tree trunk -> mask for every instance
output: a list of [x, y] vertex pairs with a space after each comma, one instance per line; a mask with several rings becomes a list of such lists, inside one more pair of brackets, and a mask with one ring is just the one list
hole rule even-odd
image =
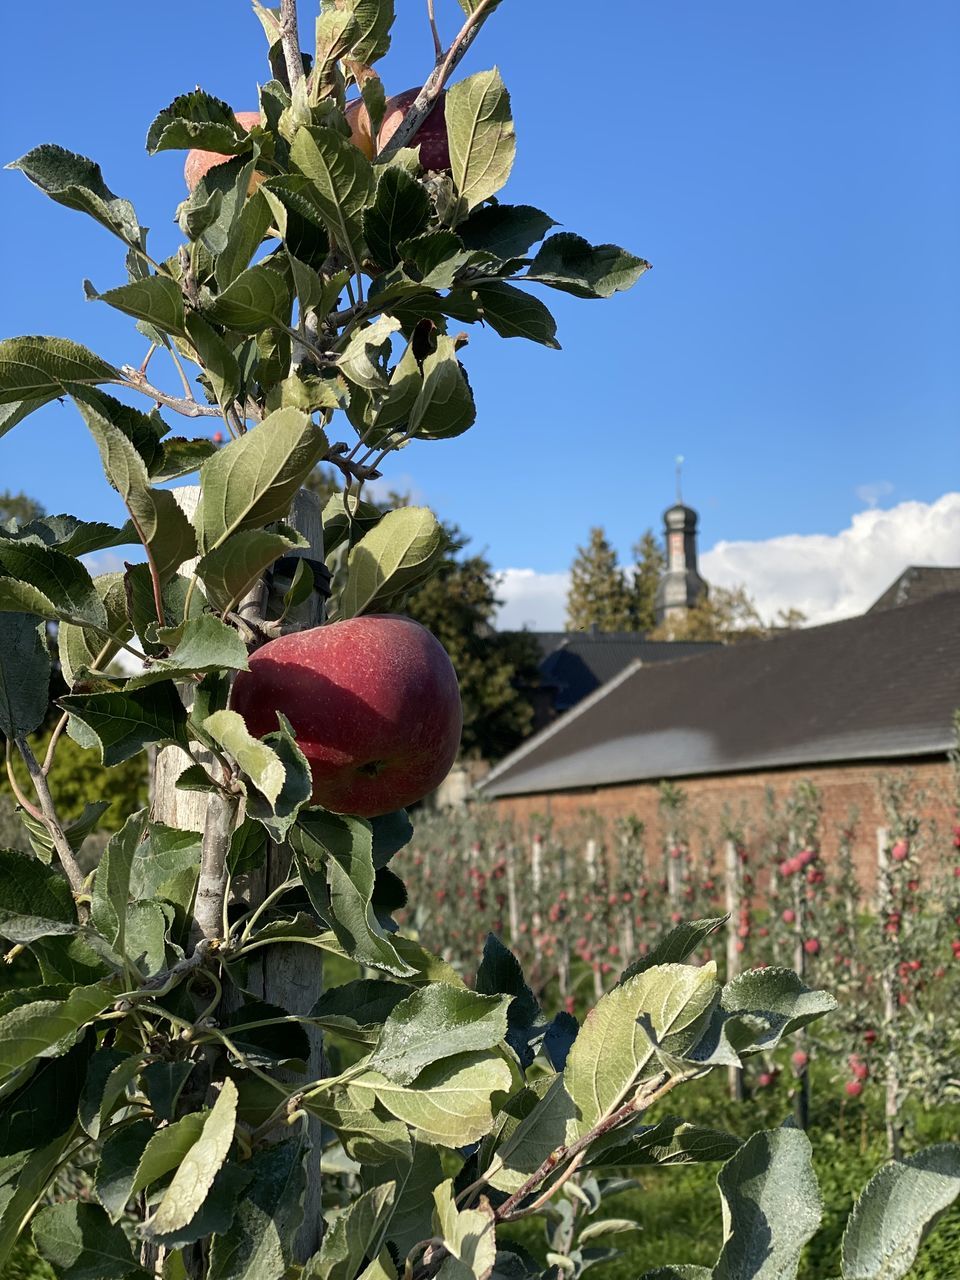
[[[258, 964], [251, 964], [247, 977], [249, 990], [259, 998], [282, 1007], [295, 1014], [307, 1014], [322, 992], [322, 959], [316, 948], [290, 945], [262, 950]], [[154, 821], [202, 832], [211, 797], [203, 793], [176, 790], [175, 780], [191, 760], [177, 747], [168, 747], [158, 751], [152, 789], [152, 814]], [[319, 1248], [323, 1227], [321, 1206], [320, 1121], [309, 1121], [311, 1151], [304, 1207], [304, 1221], [297, 1240], [294, 1260], [303, 1264]], [[319, 496], [302, 488], [296, 496], [288, 521], [309, 543], [308, 548], [290, 553], [323, 562], [323, 534]], [[290, 854], [286, 847], [269, 844], [265, 869], [247, 880], [243, 895], [254, 906], [288, 877]], [[324, 599], [315, 591], [307, 602], [284, 619], [283, 632], [305, 630], [323, 622]], [[317, 1079], [324, 1074], [322, 1035], [317, 1029], [306, 1027], [311, 1046], [306, 1076], [289, 1074], [284, 1077], [294, 1083]], [[267, 603], [267, 582], [260, 582], [237, 609], [242, 616], [262, 617]], [[178, 504], [192, 518], [199, 498], [199, 486], [186, 486], [174, 490]], [[227, 987], [222, 1014], [228, 1016], [234, 995]], [[194, 561], [184, 566], [182, 572], [192, 572]]]

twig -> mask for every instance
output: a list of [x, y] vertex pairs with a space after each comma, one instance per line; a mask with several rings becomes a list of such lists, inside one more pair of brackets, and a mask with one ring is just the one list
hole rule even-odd
[[5, 739], [5, 754], [6, 770], [8, 781], [17, 803], [38, 822], [43, 822], [43, 814], [24, 796], [12, 767], [12, 750], [10, 740]]
[[435, 54], [437, 62], [443, 61], [443, 48], [438, 29], [436, 24], [434, 0], [427, 0], [427, 12], [434, 44]]
[[348, 455], [348, 446], [342, 442], [331, 446], [323, 460], [336, 468], [351, 482], [358, 480], [361, 485], [369, 480], [379, 478], [380, 472], [374, 467], [363, 465], [352, 460]]
[[281, 40], [290, 88], [292, 92], [304, 75], [302, 54], [300, 49], [296, 0], [281, 0], [280, 9], [280, 22]]
[[438, 58], [437, 64], [408, 110], [394, 135], [379, 154], [378, 159], [385, 159], [410, 143], [435, 106], [446, 83], [478, 34], [485, 20], [489, 16], [498, 0], [480, 0], [479, 4], [463, 25], [445, 54]]
[[[42, 768], [43, 776], [48, 776], [53, 762], [56, 746], [69, 721], [69, 713], [64, 712], [54, 729], [49, 740]], [[99, 656], [94, 665], [99, 666]]]
[[172, 343], [168, 349], [172, 359], [176, 366], [184, 389], [186, 398], [197, 404], [196, 397], [187, 377], [182, 363]]
[[129, 999], [135, 996], [160, 994], [165, 995], [175, 987], [181, 979], [203, 965], [212, 952], [211, 940], [204, 938], [199, 940], [190, 956], [148, 979], [135, 991], [119, 998]]
[[139, 392], [161, 404], [174, 410], [184, 416], [194, 418], [206, 416], [221, 417], [220, 408], [173, 396], [157, 388], [148, 382], [145, 376], [131, 366], [125, 365], [120, 368], [124, 378], [112, 380], [120, 385]]
[[42, 821], [50, 836], [75, 895], [81, 895], [84, 887], [84, 878], [58, 817], [46, 778], [25, 737], [20, 735], [15, 738], [15, 742], [30, 774], [42, 811]]

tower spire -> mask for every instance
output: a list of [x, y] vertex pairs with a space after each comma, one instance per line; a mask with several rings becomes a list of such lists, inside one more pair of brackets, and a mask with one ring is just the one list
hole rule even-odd
[[682, 505], [683, 501], [682, 496], [682, 472], [683, 464], [685, 460], [683, 455], [678, 455], [675, 460], [676, 470], [676, 500], [678, 505]]

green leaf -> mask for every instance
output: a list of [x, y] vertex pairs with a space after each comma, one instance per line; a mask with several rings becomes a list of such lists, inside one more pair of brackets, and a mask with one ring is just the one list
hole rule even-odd
[[201, 1208], [218, 1172], [226, 1159], [233, 1141], [238, 1096], [235, 1084], [227, 1077], [210, 1113], [206, 1118], [200, 1138], [193, 1145], [180, 1165], [157, 1210], [144, 1229], [148, 1236], [167, 1235], [186, 1227]]
[[115, 397], [95, 387], [71, 384], [69, 390], [80, 408], [80, 402], [116, 428], [127, 438], [139, 455], [149, 473], [162, 464], [164, 451], [161, 439], [170, 430], [156, 409], [148, 414], [122, 402]]
[[195, 519], [201, 551], [207, 553], [223, 544], [229, 536], [245, 528], [259, 528], [285, 517], [302, 482], [327, 450], [326, 436], [302, 411], [290, 408], [279, 410], [267, 416], [259, 426], [224, 447], [201, 467], [201, 498]]
[[103, 412], [103, 405], [92, 402], [85, 396], [75, 395], [75, 402], [97, 445], [107, 478], [118, 492], [129, 512], [138, 536], [155, 567], [161, 583], [168, 581], [183, 562], [196, 555], [196, 537], [192, 526], [171, 491], [152, 488], [143, 459], [122, 429]]
[[461, 434], [476, 421], [476, 408], [472, 392], [456, 353], [455, 341], [451, 338], [441, 335], [436, 339], [436, 349], [427, 356], [423, 363], [423, 383], [409, 415], [408, 432], [417, 438], [431, 440], [452, 438]]
[[507, 1032], [507, 1009], [511, 1002], [510, 996], [484, 995], [442, 984], [434, 984], [416, 991], [395, 1007], [386, 1019], [377, 1046], [369, 1060], [370, 1067], [396, 1083], [409, 1084], [430, 1064], [464, 1053], [494, 1048], [503, 1041]]
[[[350, 14], [354, 20], [356, 31], [348, 51], [351, 61], [367, 66], [384, 57], [390, 48], [391, 38], [390, 32], [394, 21], [394, 0], [340, 0], [336, 8]], [[334, 8], [333, 0], [323, 0], [323, 9], [328, 12]]]
[[110, 946], [122, 956], [125, 952], [125, 939], [128, 904], [130, 900], [130, 879], [133, 862], [146, 830], [147, 815], [145, 809], [129, 816], [122, 829], [113, 836], [107, 845], [96, 872], [90, 910], [93, 925]]
[[288, 534], [262, 529], [245, 529], [230, 536], [215, 550], [208, 552], [197, 564], [197, 573], [204, 585], [207, 598], [214, 607], [223, 612], [233, 608], [276, 560], [293, 550], [305, 547], [307, 541], [290, 529]]
[[227, 1233], [215, 1237], [212, 1246], [208, 1276], [210, 1280], [282, 1280], [293, 1258], [295, 1237], [303, 1217], [303, 1201], [306, 1188], [305, 1160], [310, 1152], [301, 1137], [264, 1148], [256, 1153], [249, 1162], [252, 1179], [239, 1205], [233, 1224]]
[[145, 236], [133, 207], [128, 201], [117, 196], [106, 186], [99, 165], [85, 157], [53, 144], [42, 144], [5, 167], [19, 170], [35, 185], [57, 203], [69, 208], [87, 213], [128, 245], [142, 247]]
[[372, 165], [353, 143], [329, 128], [300, 128], [291, 145], [291, 162], [313, 185], [312, 195], [318, 206], [329, 234], [357, 270], [365, 257], [366, 249], [363, 236], [363, 211], [374, 199], [375, 178]]
[[64, 1000], [44, 999], [25, 1003], [0, 1016], [0, 1080], [5, 1079], [18, 1068], [36, 1057], [46, 1056], [69, 1048], [78, 1031], [112, 1003], [117, 998], [114, 984], [98, 983], [91, 986], [77, 988]]
[[167, 681], [132, 693], [120, 692], [97, 693], [88, 695], [66, 695], [58, 704], [89, 729], [96, 738], [103, 764], [111, 766], [129, 758], [151, 743], [171, 743], [187, 748], [189, 739], [186, 729], [187, 713], [172, 681]]
[[47, 713], [51, 667], [44, 626], [35, 615], [20, 613], [0, 613], [0, 734], [8, 739], [31, 733], [41, 725]]
[[[479, 319], [487, 324], [503, 338], [519, 337], [534, 341], [553, 349], [561, 349], [556, 337], [556, 322], [550, 311], [540, 300], [509, 284], [497, 282], [473, 285], [469, 291], [471, 314], [459, 317], [469, 322]], [[445, 311], [454, 317], [458, 315], [459, 290], [445, 300]], [[479, 314], [473, 314], [474, 307]]]
[[139, 1267], [126, 1234], [119, 1225], [112, 1225], [103, 1210], [97, 1204], [69, 1201], [45, 1207], [37, 1216], [33, 1226], [33, 1239], [42, 1257], [56, 1266], [63, 1280], [133, 1280], [141, 1277], [146, 1280], [148, 1273]]
[[139, 1162], [154, 1132], [154, 1127], [150, 1120], [144, 1118], [117, 1130], [106, 1138], [101, 1148], [94, 1185], [95, 1194], [112, 1222], [116, 1223], [122, 1217], [133, 1192], [133, 1184]]
[[[102, 670], [111, 660], [119, 649], [119, 643], [107, 639], [100, 633], [73, 624], [61, 623], [57, 632], [57, 650], [64, 678], [72, 688], [87, 670], [96, 666], [98, 659]], [[104, 605], [107, 616], [107, 628], [118, 641], [127, 641], [133, 636], [133, 629], [128, 620], [123, 575], [118, 573], [97, 576], [92, 582]]]
[[301, 809], [312, 797], [312, 776], [309, 763], [297, 744], [289, 723], [283, 715], [278, 713], [280, 727], [279, 731], [265, 735], [264, 740], [276, 753], [285, 771], [284, 781], [278, 795], [269, 804], [260, 794], [249, 795], [247, 802], [247, 814], [262, 823], [275, 842], [281, 843], [285, 840]]
[[172, 903], [186, 913], [191, 903], [199, 869], [201, 851], [201, 836], [199, 832], [176, 829], [152, 822], [148, 828], [148, 838], [139, 848], [131, 869], [130, 892], [133, 901], [160, 899]]
[[[66, 339], [36, 336], [0, 340], [0, 405], [29, 400], [48, 400], [66, 393], [71, 384], [91, 385], [120, 381], [119, 371], [83, 346]], [[13, 424], [8, 421], [3, 430]]]
[[26, 612], [36, 612], [41, 616], [105, 628], [107, 621], [106, 611], [88, 571], [78, 560], [59, 551], [33, 543], [0, 539], [0, 572], [10, 574], [10, 578], [0, 578], [0, 610], [19, 612], [18, 602], [34, 599], [34, 603], [46, 602], [39, 610], [32, 610], [27, 606]]
[[282, 760], [275, 750], [249, 733], [241, 716], [235, 711], [221, 710], [205, 718], [202, 727], [217, 743], [233, 756], [240, 768], [271, 806], [277, 801], [286, 780], [286, 771]]
[[721, 1169], [717, 1180], [723, 1201], [725, 1239], [713, 1273], [714, 1280], [794, 1280], [803, 1248], [819, 1227], [822, 1207], [816, 1176], [813, 1170], [810, 1141], [802, 1131], [790, 1128], [755, 1133]]
[[205, 306], [204, 313], [210, 319], [228, 329], [247, 334], [255, 334], [272, 325], [287, 326], [291, 320], [292, 292], [288, 278], [273, 265], [259, 263], [238, 274], [224, 290]]
[[161, 459], [150, 471], [151, 479], [158, 483], [181, 477], [197, 471], [204, 461], [216, 451], [216, 445], [210, 440], [204, 437], [188, 439], [183, 437], [170, 437], [163, 442]]
[[541, 282], [578, 297], [590, 299], [611, 297], [615, 292], [629, 289], [650, 266], [648, 262], [629, 253], [618, 246], [609, 244], [594, 246], [577, 234], [564, 232], [548, 237], [521, 279]]
[[66, 554], [79, 557], [88, 553], [132, 542], [135, 536], [129, 522], [120, 528], [101, 522], [85, 522], [69, 515], [57, 515], [46, 517], [40, 517], [21, 527], [18, 534], [20, 538], [35, 537], [46, 545], [54, 547]]
[[351, 550], [348, 562], [347, 582], [338, 601], [337, 614], [341, 619], [384, 610], [389, 603], [414, 589], [429, 577], [447, 548], [447, 539], [436, 517], [425, 507], [405, 507], [388, 512]]
[[125, 1091], [143, 1068], [144, 1058], [139, 1055], [127, 1054], [114, 1048], [101, 1048], [93, 1055], [81, 1097], [78, 1112], [80, 1125], [90, 1138], [96, 1140], [107, 1122], [125, 1097]]
[[120, 311], [154, 326], [164, 333], [185, 336], [183, 296], [179, 284], [167, 275], [150, 275], [124, 285], [99, 294], [89, 281], [85, 282], [85, 294], [89, 300], [99, 300]]
[[221, 336], [197, 312], [189, 312], [185, 320], [187, 332], [203, 366], [219, 404], [225, 408], [233, 404], [240, 394], [242, 379], [237, 357]]
[[516, 144], [509, 95], [496, 68], [460, 80], [446, 91], [445, 112], [453, 180], [467, 212], [497, 192], [507, 181], [514, 162]]
[[324, 550], [327, 556], [346, 540], [351, 547], [382, 519], [384, 513], [380, 508], [361, 499], [357, 500], [351, 499], [347, 508], [343, 492], [339, 491], [332, 495], [324, 507], [322, 515], [323, 520]]
[[340, 370], [355, 385], [373, 391], [384, 390], [387, 385], [387, 362], [389, 357], [391, 336], [400, 329], [400, 322], [393, 317], [382, 315], [372, 323], [353, 332], [340, 359]]
[[[372, 854], [372, 831], [367, 821], [315, 809], [303, 811], [290, 837], [297, 854], [297, 866], [320, 917], [327, 918], [345, 952], [359, 963], [403, 977], [414, 972], [400, 958], [390, 938], [377, 919], [372, 904], [375, 876]], [[318, 871], [324, 865], [330, 902], [322, 900]]]
[[697, 1040], [719, 994], [713, 962], [702, 966], [663, 965], [639, 975], [604, 995], [588, 1015], [568, 1057], [564, 1073], [565, 1088], [578, 1108], [577, 1136], [589, 1130], [628, 1099], [642, 1071], [653, 1056], [653, 1047], [636, 1019], [647, 1013], [658, 1037], [669, 1042]]
[[458, 1209], [454, 1199], [452, 1179], [448, 1179], [433, 1190], [435, 1233], [442, 1240], [448, 1255], [443, 1261], [437, 1273], [438, 1280], [486, 1280], [493, 1268], [497, 1250], [493, 1209], [485, 1199], [477, 1209]]
[[130, 678], [125, 687], [129, 691], [169, 678], [182, 679], [211, 671], [248, 669], [247, 651], [242, 639], [236, 630], [211, 614], [205, 613], [184, 622], [179, 641], [168, 658], [156, 660], [144, 674]]
[[[141, 1072], [144, 1091], [158, 1120], [174, 1121], [181, 1094], [196, 1064], [188, 1060], [179, 1062], [152, 1062]], [[158, 1154], [165, 1153], [180, 1141], [171, 1134], [177, 1125], [171, 1124], [158, 1132], [152, 1142], [159, 1139], [161, 1133], [166, 1135], [162, 1143], [158, 1142]], [[149, 1163], [141, 1162], [144, 1169], [144, 1176], [151, 1178], [163, 1175], [153, 1173], [154, 1166], [152, 1154]], [[199, 1127], [202, 1123], [203, 1113], [193, 1112], [183, 1118], [184, 1122], [192, 1119]], [[171, 1167], [175, 1167], [180, 1161], [178, 1157]]]
[[[180, 1249], [215, 1236], [225, 1234], [230, 1228], [235, 1217], [243, 1193], [250, 1180], [251, 1174], [248, 1164], [240, 1165], [228, 1162], [216, 1174], [209, 1190], [200, 1206], [186, 1224], [169, 1232], [152, 1235], [155, 1244], [169, 1250]], [[149, 1235], [149, 1223], [146, 1230]]]
[[475, 988], [478, 993], [489, 995], [506, 995], [511, 997], [508, 1012], [508, 1021], [511, 1028], [530, 1028], [539, 1020], [541, 1013], [538, 1001], [524, 979], [522, 968], [516, 956], [491, 932], [485, 939], [482, 960], [477, 973]]
[[584, 1164], [590, 1168], [613, 1168], [632, 1169], [666, 1165], [676, 1165], [730, 1160], [742, 1144], [740, 1139], [724, 1132], [688, 1123], [675, 1116], [667, 1116], [653, 1125], [643, 1124], [614, 1130], [604, 1138], [592, 1144]]
[[362, 1270], [365, 1258], [376, 1257], [382, 1247], [392, 1210], [396, 1187], [392, 1182], [374, 1187], [357, 1198], [334, 1219], [324, 1237], [320, 1252], [308, 1263], [305, 1272], [305, 1280], [354, 1280]]
[[713, 1274], [711, 1269], [694, 1265], [683, 1265], [658, 1268], [653, 1271], [645, 1272], [640, 1280], [712, 1280]]
[[728, 916], [712, 918], [679, 923], [654, 946], [647, 954], [630, 965], [622, 974], [617, 985], [621, 985], [628, 980], [649, 969], [664, 964], [680, 964], [700, 948], [709, 937], [728, 921]]
[[491, 1183], [496, 1189], [510, 1193], [518, 1190], [550, 1154], [566, 1142], [575, 1122], [576, 1107], [564, 1087], [562, 1075], [540, 1080], [531, 1088], [509, 1101], [505, 1109], [506, 1119], [499, 1118], [497, 1134], [483, 1148], [484, 1156], [489, 1145], [501, 1165], [491, 1179]]
[[246, 269], [266, 235], [272, 220], [271, 209], [262, 193], [256, 191], [243, 205], [228, 235], [226, 246], [216, 259], [215, 274], [218, 287], [223, 292]]
[[960, 1144], [942, 1143], [924, 1149], [912, 1156], [891, 1161], [878, 1170], [864, 1188], [849, 1217], [842, 1241], [843, 1280], [900, 1280], [908, 1275], [921, 1245], [944, 1213], [960, 1195]]
[[415, 990], [403, 983], [377, 979], [358, 979], [329, 989], [316, 1002], [310, 1012], [310, 1019], [322, 1028], [354, 1043], [372, 1046], [377, 1043], [383, 1023], [395, 1007]]
[[[129, 1195], [135, 1195], [167, 1175], [171, 1171], [180, 1167], [187, 1155], [200, 1138], [210, 1112], [206, 1109], [189, 1114], [160, 1129], [154, 1131], [143, 1148], [132, 1174]], [[147, 1071], [165, 1064], [151, 1064]], [[171, 1064], [182, 1068], [193, 1064]]]
[[95, 1044], [95, 1035], [90, 1031], [75, 1047], [59, 1058], [40, 1060], [22, 1086], [0, 1100], [0, 1159], [21, 1152], [28, 1152], [46, 1145], [75, 1127], [77, 1106]]
[[59, 1168], [63, 1152], [75, 1130], [71, 1129], [46, 1146], [30, 1153], [21, 1166], [19, 1158], [16, 1163], [15, 1186], [12, 1181], [0, 1187], [0, 1268], [6, 1264], [25, 1227]]
[[512, 1079], [510, 1067], [504, 1059], [487, 1054], [468, 1054], [435, 1063], [423, 1071], [414, 1084], [405, 1086], [392, 1083], [379, 1073], [369, 1071], [351, 1081], [350, 1090], [359, 1099], [369, 1098], [370, 1106], [375, 1100], [393, 1116], [408, 1125], [425, 1141], [436, 1145], [458, 1148], [479, 1140], [493, 1125], [492, 1095], [510, 1090]]
[[363, 229], [371, 257], [383, 269], [395, 266], [399, 260], [398, 248], [401, 243], [420, 234], [428, 223], [430, 211], [429, 195], [423, 185], [401, 168], [389, 167], [381, 172], [377, 183], [375, 200], [363, 213]]
[[436, 1148], [424, 1143], [414, 1143], [408, 1157], [402, 1159], [394, 1158], [375, 1165], [368, 1165], [360, 1172], [366, 1190], [372, 1185], [396, 1184], [396, 1192], [386, 1237], [401, 1258], [405, 1258], [414, 1246], [432, 1235], [433, 1191], [443, 1180], [440, 1156]]
[[152, 155], [162, 150], [199, 148], [227, 155], [235, 155], [248, 149], [251, 144], [247, 131], [238, 123], [233, 111], [227, 103], [198, 89], [193, 92], [178, 97], [154, 119], [149, 129], [146, 142], [147, 151]]
[[47, 395], [39, 398], [5, 403], [0, 403], [0, 437], [32, 413], [46, 404], [52, 399], [53, 395]]
[[[309, 103], [320, 103], [332, 97], [343, 84], [343, 78], [337, 64], [348, 52], [353, 41], [360, 33], [353, 16], [348, 11], [325, 6], [315, 22], [315, 37], [316, 59], [310, 75]], [[302, 122], [310, 118], [307, 92], [302, 87], [294, 95], [294, 109], [303, 104], [296, 117], [297, 121]]]
[[553, 219], [534, 206], [492, 204], [475, 209], [457, 230], [465, 246], [470, 249], [486, 250], [504, 260], [524, 255], [534, 243], [539, 242], [556, 223]]

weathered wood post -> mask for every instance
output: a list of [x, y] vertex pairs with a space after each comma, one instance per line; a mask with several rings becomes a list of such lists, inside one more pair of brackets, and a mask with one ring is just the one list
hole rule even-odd
[[[724, 843], [725, 859], [725, 906], [729, 917], [726, 935], [726, 982], [730, 981], [739, 974], [741, 967], [738, 932], [741, 901], [741, 870], [739, 854], [736, 842], [729, 837]], [[742, 1101], [744, 1097], [743, 1072], [739, 1067], [728, 1067], [728, 1089], [731, 1100]]]
[[[282, 1006], [296, 1014], [306, 1014], [323, 991], [322, 959], [315, 947], [286, 945], [261, 950], [259, 963], [251, 965], [247, 974], [248, 988], [264, 1001]], [[212, 816], [211, 794], [176, 789], [176, 780], [191, 761], [178, 747], [168, 747], [158, 752], [152, 784], [152, 816], [155, 821], [201, 832]], [[304, 1220], [297, 1242], [297, 1259], [303, 1263], [319, 1248], [322, 1232], [320, 1146], [320, 1121], [308, 1122], [312, 1147], [304, 1206]], [[287, 521], [309, 544], [289, 554], [318, 563], [323, 561], [323, 534], [320, 496], [302, 488], [297, 494]], [[278, 887], [289, 876], [290, 854], [286, 847], [268, 843], [264, 870], [249, 877], [244, 892], [254, 904]], [[324, 615], [324, 597], [316, 590], [304, 604], [290, 611], [281, 628], [284, 633], [305, 630], [322, 623]], [[324, 1074], [322, 1035], [316, 1028], [305, 1026], [311, 1045], [306, 1076], [287, 1074], [291, 1082], [316, 1079]], [[250, 592], [237, 611], [243, 616], [263, 617], [269, 592], [269, 575]], [[174, 490], [178, 504], [192, 519], [200, 496], [199, 486], [184, 486]], [[190, 575], [196, 561], [185, 563], [180, 572]]]
[[899, 1120], [900, 1080], [900, 1040], [898, 1023], [899, 1019], [899, 964], [901, 956], [899, 925], [896, 931], [888, 929], [891, 913], [895, 908], [889, 856], [889, 830], [885, 827], [878, 827], [876, 832], [877, 854], [877, 875], [876, 898], [879, 925], [883, 931], [886, 958], [881, 975], [881, 985], [884, 1009], [885, 1051], [885, 1127], [889, 1157], [899, 1158], [901, 1142], [901, 1126]]

